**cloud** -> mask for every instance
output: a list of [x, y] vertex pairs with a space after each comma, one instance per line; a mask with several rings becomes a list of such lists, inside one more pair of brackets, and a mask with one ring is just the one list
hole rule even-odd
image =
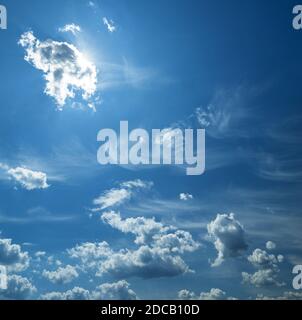
[[217, 91], [208, 105], [196, 109], [195, 113], [195, 117], [199, 125], [203, 128], [207, 129], [207, 134], [217, 139], [235, 136], [239, 137], [246, 136], [249, 134], [246, 130], [246, 122], [254, 117], [252, 113], [251, 113], [246, 105], [249, 99], [259, 94], [259, 90], [252, 88], [252, 89], [241, 86], [227, 90], [223, 89]]
[[90, 293], [89, 291], [79, 287], [76, 287], [71, 290], [69, 290], [65, 292], [51, 292], [41, 295], [40, 299], [43, 300], [90, 300]]
[[156, 222], [154, 218], [150, 219], [147, 219], [143, 217], [122, 219], [119, 213], [112, 211], [103, 213], [101, 217], [104, 223], [108, 224], [112, 227], [124, 233], [131, 233], [136, 235], [135, 244], [143, 244], [148, 243], [153, 240], [153, 237], [158, 235], [163, 234], [171, 228], [165, 227], [162, 223]]
[[60, 267], [55, 271], [50, 271], [44, 270], [42, 274], [44, 276], [43, 277], [47, 278], [50, 282], [57, 284], [66, 284], [71, 282], [75, 279], [78, 278], [79, 275], [75, 267], [71, 266], [72, 265], [68, 265], [65, 267]]
[[91, 210], [94, 212], [101, 211], [108, 208], [118, 206], [124, 203], [129, 200], [139, 191], [144, 189], [148, 189], [152, 187], [153, 183], [140, 180], [135, 180], [133, 181], [129, 181], [121, 183], [118, 188], [114, 188], [106, 191], [97, 198], [93, 200], [93, 204], [98, 207]]
[[243, 226], [235, 218], [234, 214], [230, 213], [232, 214], [226, 215], [228, 214], [217, 215], [216, 219], [209, 223], [207, 227], [208, 231], [208, 238], [214, 242], [215, 247], [218, 252], [218, 256], [212, 265], [213, 266], [219, 266], [226, 258], [236, 257], [240, 255], [247, 249], [247, 245], [245, 239], [245, 232]]
[[274, 242], [270, 241], [269, 240], [266, 244], [266, 249], [268, 250], [272, 250], [276, 249], [276, 244]]
[[69, 255], [73, 258], [81, 259], [82, 264], [82, 268], [95, 268], [97, 277], [107, 273], [115, 277], [120, 278], [137, 277], [144, 278], [171, 277], [186, 273], [191, 271], [180, 255], [186, 252], [192, 252], [198, 249], [200, 245], [198, 242], [194, 241], [190, 233], [182, 230], [178, 230], [172, 226], [166, 226], [154, 219], [147, 219], [143, 217], [122, 219], [119, 213], [111, 211], [102, 214], [102, 220], [114, 228], [124, 233], [130, 233], [135, 235], [134, 243], [139, 247], [135, 249], [123, 249], [115, 251], [110, 248], [107, 242], [97, 243], [87, 243], [68, 250]]
[[34, 285], [26, 278], [22, 277], [18, 275], [9, 275], [7, 281], [7, 289], [3, 290], [0, 289], [0, 295], [1, 299], [14, 300], [25, 300], [30, 298], [37, 291]]
[[182, 193], [179, 195], [179, 199], [183, 201], [193, 200], [191, 199], [193, 199], [193, 195], [192, 195], [188, 193]]
[[105, 242], [95, 243], [87, 242], [80, 245], [78, 245], [71, 249], [68, 249], [67, 251], [70, 257], [75, 259], [79, 259], [84, 264], [85, 268], [92, 268], [98, 266], [100, 262], [101, 261], [105, 259], [113, 253], [108, 243], [104, 241]]
[[97, 70], [93, 63], [88, 60], [75, 46], [66, 42], [60, 42], [52, 40], [41, 41], [37, 39], [31, 31], [22, 34], [19, 44], [26, 49], [25, 60], [39, 70], [43, 71], [46, 84], [45, 93], [55, 99], [58, 109], [62, 109], [66, 102], [66, 99], [75, 97], [76, 91], [82, 91], [82, 98], [87, 101], [93, 96], [96, 91], [97, 77]]
[[82, 31], [80, 26], [73, 23], [72, 24], [68, 24], [61, 28], [59, 28], [59, 32], [70, 32], [74, 35], [77, 35], [75, 34]]
[[91, 292], [85, 289], [78, 287], [72, 289], [65, 292], [50, 292], [42, 295], [40, 299], [43, 300], [137, 300], [138, 298], [135, 292], [131, 290], [128, 281], [122, 280], [114, 283], [105, 283], [99, 286]]
[[8, 169], [7, 173], [11, 179], [15, 180], [18, 183], [24, 188], [29, 191], [37, 189], [46, 189], [51, 186], [47, 183], [47, 174], [43, 172], [37, 171], [33, 171], [29, 169], [21, 167], [16, 167], [18, 168], [14, 168]]
[[251, 254], [253, 255], [248, 256], [248, 261], [258, 270], [254, 274], [250, 274], [246, 272], [242, 272], [243, 283], [252, 285], [258, 287], [263, 287], [268, 286], [275, 285], [279, 287], [286, 285], [283, 283], [278, 281], [278, 274], [280, 271], [278, 265], [283, 262], [284, 258], [281, 254], [276, 256], [272, 254], [268, 254], [265, 250], [257, 249]]
[[172, 255], [169, 249], [165, 249], [156, 247], [152, 248], [148, 246], [142, 246], [133, 251], [129, 250], [121, 250], [120, 252], [116, 252], [107, 258], [100, 266], [98, 275], [103, 275], [105, 272], [119, 278], [138, 277], [148, 279], [162, 277], [172, 277], [186, 273], [191, 271], [180, 256]]
[[24, 252], [21, 250], [21, 246], [16, 244], [12, 244], [12, 239], [0, 239], [0, 265], [2, 265], [6, 266], [10, 269], [16, 271], [21, 271], [27, 269], [29, 265], [30, 259], [28, 252]]
[[109, 32], [112, 33], [116, 31], [116, 27], [114, 21], [112, 20], [110, 20], [105, 17], [103, 17], [103, 22]]
[[113, 283], [106, 283], [99, 286], [92, 292], [92, 296], [93, 300], [138, 300], [138, 298], [135, 292], [129, 288], [130, 286], [128, 282], [124, 280], [123, 280]]
[[282, 296], [272, 297], [265, 296], [262, 294], [258, 294], [256, 300], [302, 300], [302, 292], [297, 292], [287, 291], [285, 292], [284, 292]]
[[261, 287], [274, 285], [279, 286], [284, 286], [284, 283], [281, 283], [276, 279], [277, 277], [275, 270], [271, 269], [268, 269], [264, 270], [260, 270], [254, 273], [255, 274], [251, 274], [244, 272], [242, 274], [243, 284], [250, 284], [256, 287]]
[[187, 290], [183, 290], [179, 291], [178, 296], [179, 299], [184, 300], [225, 300], [226, 298], [226, 293], [220, 289], [214, 288], [207, 292], [201, 292], [200, 295], [197, 295], [193, 292]]

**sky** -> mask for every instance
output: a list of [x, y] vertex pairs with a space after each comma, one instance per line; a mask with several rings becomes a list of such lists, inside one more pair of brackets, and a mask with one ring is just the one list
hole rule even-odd
[[[301, 129], [302, 33], [292, 28], [294, 1], [208, 1], [70, 0], [37, 1], [0, 0], [6, 6], [8, 18], [7, 30], [0, 30], [0, 262], [8, 270], [8, 287], [0, 290], [0, 299], [302, 299], [302, 293], [293, 289], [293, 266], [302, 264], [302, 235], [301, 196], [302, 172]], [[176, 128], [206, 129], [206, 169], [203, 175], [187, 176], [183, 167], [174, 165], [142, 166], [118, 165], [100, 165], [97, 160], [99, 129], [110, 128], [119, 131], [120, 121], [129, 121], [129, 129], [162, 129], [168, 134]]]

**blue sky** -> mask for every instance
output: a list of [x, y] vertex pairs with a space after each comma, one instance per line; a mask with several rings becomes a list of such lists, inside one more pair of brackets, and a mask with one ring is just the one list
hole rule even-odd
[[[0, 30], [1, 107], [0, 112], [0, 264], [7, 266], [9, 277], [8, 289], [0, 291], [2, 299], [109, 299], [153, 299], [226, 298], [251, 299], [267, 297], [301, 298], [301, 294], [292, 289], [292, 266], [302, 264], [301, 169], [301, 74], [302, 34], [292, 28], [292, 1], [267, 2], [221, 1], [116, 1], [102, 0], [28, 1], [2, 0], [8, 11], [8, 30]], [[158, 129], [189, 128], [206, 128], [206, 173], [200, 176], [186, 176], [184, 170], [176, 166], [136, 167], [98, 165], [96, 156], [99, 145], [96, 138], [99, 130], [105, 128], [118, 129], [122, 120], [128, 120], [130, 128]]]

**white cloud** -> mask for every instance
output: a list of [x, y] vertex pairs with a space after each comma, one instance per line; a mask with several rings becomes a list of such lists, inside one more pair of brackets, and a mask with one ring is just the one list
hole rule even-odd
[[95, 2], [91, 1], [89, 1], [88, 4], [88, 6], [94, 9], [96, 6]]
[[79, 275], [75, 267], [71, 266], [72, 265], [68, 265], [65, 267], [60, 267], [55, 271], [50, 271], [44, 270], [42, 274], [44, 276], [43, 277], [47, 278], [50, 282], [57, 284], [66, 284], [71, 282], [75, 279], [78, 278]]
[[103, 17], [103, 22], [109, 32], [112, 33], [116, 31], [116, 27], [114, 21], [112, 20], [110, 20], [105, 17]]
[[109, 283], [103, 284], [99, 286], [92, 292], [92, 296], [93, 300], [137, 300], [138, 298], [135, 292], [129, 288], [130, 286], [128, 282], [124, 280], [123, 280], [113, 283]]
[[178, 296], [179, 299], [184, 300], [225, 300], [226, 298], [226, 293], [220, 289], [214, 288], [207, 292], [201, 292], [200, 295], [197, 295], [193, 292], [187, 290], [183, 290], [179, 291]]
[[284, 292], [282, 296], [271, 297], [265, 296], [262, 294], [258, 294], [256, 300], [302, 300], [302, 292], [297, 292], [287, 291], [285, 292]]
[[193, 200], [191, 199], [193, 199], [193, 195], [192, 195], [188, 193], [182, 193], [179, 195], [179, 199], [183, 201]]
[[242, 273], [243, 283], [248, 284], [250, 284], [256, 287], [261, 287], [274, 285], [279, 286], [283, 286], [284, 284], [285, 283], [280, 283], [277, 279], [277, 275], [274, 269], [265, 269], [263, 270], [259, 270], [253, 274], [251, 274], [244, 272]]
[[102, 195], [97, 198], [93, 200], [93, 204], [97, 206], [98, 207], [96, 211], [98, 211], [109, 208], [109, 207], [118, 206], [122, 204], [131, 198], [132, 193], [130, 190], [124, 189], [110, 189], [112, 190], [105, 191]]
[[137, 191], [151, 188], [153, 183], [140, 180], [135, 180], [133, 181], [129, 181], [121, 183], [118, 188], [114, 188], [106, 191], [97, 198], [93, 200], [93, 204], [98, 207], [91, 210], [94, 212], [101, 211], [108, 208], [118, 206], [124, 203], [129, 200], [135, 195]]
[[182, 230], [178, 230], [172, 226], [166, 226], [154, 219], [149, 219], [141, 217], [122, 219], [119, 213], [111, 211], [102, 214], [102, 220], [114, 228], [124, 233], [130, 233], [136, 235], [135, 242], [139, 247], [135, 249], [122, 249], [118, 251], [113, 251], [106, 242], [99, 244], [87, 243], [68, 250], [69, 255], [73, 258], [77, 258], [81, 260], [83, 268], [95, 268], [98, 276], [108, 273], [118, 278], [125, 278], [134, 276], [144, 278], [152, 278], [165, 276], [170, 277], [182, 274], [191, 271], [180, 255], [186, 252], [192, 252], [198, 249], [200, 244], [192, 239], [191, 234]]
[[74, 35], [77, 35], [75, 34], [82, 31], [80, 26], [73, 23], [72, 24], [68, 24], [61, 28], [59, 28], [59, 32], [70, 32]]
[[80, 245], [78, 245], [71, 249], [67, 250], [68, 253], [71, 258], [78, 259], [82, 262], [86, 269], [87, 268], [92, 268], [98, 266], [100, 261], [104, 260], [105, 259], [113, 253], [108, 243], [107, 242], [93, 243], [87, 242]]
[[16, 167], [18, 168], [14, 168], [8, 169], [7, 173], [11, 179], [15, 180], [17, 182], [24, 188], [27, 190], [44, 189], [45, 189], [51, 186], [47, 183], [47, 174], [43, 172], [38, 171], [34, 171], [26, 168], [20, 167]]
[[104, 273], [108, 273], [118, 278], [139, 277], [146, 279], [161, 277], [171, 277], [190, 272], [189, 268], [180, 256], [176, 255], [172, 255], [169, 249], [164, 249], [156, 247], [152, 248], [148, 246], [142, 246], [133, 251], [129, 250], [121, 250], [120, 252], [116, 252], [107, 258], [100, 266], [98, 275], [103, 275]]
[[10, 269], [16, 271], [21, 271], [27, 269], [29, 265], [30, 259], [28, 252], [23, 252], [20, 245], [14, 244], [12, 244], [12, 240], [10, 239], [0, 239], [0, 265], [2, 265], [6, 266]]
[[153, 237], [159, 234], [164, 234], [171, 227], [165, 227], [162, 223], [156, 222], [154, 218], [150, 219], [147, 219], [143, 217], [132, 218], [122, 219], [119, 213], [112, 211], [103, 213], [101, 217], [103, 221], [108, 224], [112, 227], [124, 233], [131, 233], [136, 235], [135, 244], [144, 244], [148, 243], [153, 240]]
[[71, 290], [69, 290], [65, 292], [51, 292], [44, 294], [39, 298], [42, 300], [90, 300], [90, 293], [89, 291], [79, 287], [76, 287]]
[[268, 250], [272, 250], [276, 249], [276, 244], [274, 242], [270, 241], [269, 240], [266, 244], [266, 249]]
[[113, 283], [105, 283], [99, 286], [91, 292], [80, 287], [76, 287], [71, 290], [64, 292], [50, 292], [42, 295], [40, 300], [137, 300], [138, 298], [135, 292], [131, 290], [128, 281], [123, 280]]
[[216, 219], [209, 223], [207, 227], [208, 231], [208, 236], [214, 243], [215, 247], [218, 252], [218, 256], [212, 265], [213, 266], [219, 266], [226, 258], [235, 257], [240, 255], [247, 249], [247, 245], [245, 239], [245, 232], [243, 226], [235, 218], [234, 214], [230, 213], [232, 214], [226, 215], [228, 214], [217, 215]]
[[279, 256], [276, 257], [275, 255], [271, 254], [269, 254], [265, 251], [260, 249], [256, 249], [248, 258], [248, 260], [254, 267], [259, 268], [270, 268], [276, 266], [276, 264], [280, 261], [278, 260], [283, 260], [283, 257], [279, 258]]
[[39, 70], [43, 71], [46, 84], [45, 93], [55, 99], [60, 110], [65, 105], [66, 99], [75, 97], [76, 91], [82, 91], [82, 98], [87, 101], [93, 96], [96, 91], [97, 77], [97, 71], [95, 65], [91, 62], [73, 45], [66, 42], [60, 42], [52, 40], [41, 41], [36, 38], [32, 32], [25, 32], [21, 37], [19, 44], [26, 50], [25, 60], [30, 63]]
[[284, 258], [282, 255], [278, 255], [268, 254], [265, 250], [257, 249], [248, 257], [248, 261], [258, 270], [254, 274], [250, 274], [246, 272], [242, 272], [243, 283], [250, 284], [257, 287], [271, 286], [272, 285], [281, 286], [286, 285], [278, 280], [278, 275], [280, 271], [278, 265], [283, 262]]
[[37, 291], [34, 285], [26, 278], [22, 277], [18, 275], [9, 275], [7, 281], [7, 289], [3, 290], [0, 289], [0, 299], [17, 300], [23, 300], [28, 299]]

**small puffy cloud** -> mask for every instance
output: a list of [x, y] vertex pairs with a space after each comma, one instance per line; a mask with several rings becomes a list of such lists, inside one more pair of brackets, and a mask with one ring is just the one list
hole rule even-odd
[[183, 201], [193, 200], [191, 199], [193, 199], [193, 195], [192, 195], [188, 193], [182, 193], [179, 195], [179, 199]]
[[226, 215], [228, 214], [217, 215], [216, 219], [209, 223], [207, 227], [208, 231], [208, 238], [214, 242], [215, 247], [218, 252], [218, 256], [212, 265], [213, 266], [219, 266], [225, 259], [238, 256], [242, 254], [247, 248], [245, 237], [245, 232], [243, 227], [240, 222], [236, 220], [234, 214], [230, 213], [232, 214]]
[[116, 27], [114, 21], [109, 19], [105, 17], [103, 17], [103, 22], [109, 32], [112, 33], [116, 31]]
[[44, 294], [39, 298], [42, 300], [137, 300], [138, 298], [135, 292], [131, 290], [128, 281], [122, 280], [114, 283], [105, 283], [99, 286], [91, 292], [85, 289], [78, 287], [72, 289], [65, 292], [51, 292]]
[[65, 292], [51, 292], [44, 294], [39, 298], [42, 300], [86, 300], [90, 300], [90, 293], [89, 291], [79, 287], [76, 287], [71, 290], [69, 290]]
[[66, 42], [60, 42], [52, 40], [41, 41], [37, 39], [31, 31], [22, 34], [19, 44], [26, 49], [25, 60], [31, 64], [37, 69], [43, 71], [46, 84], [45, 93], [56, 100], [58, 108], [62, 109], [65, 104], [67, 98], [74, 98], [77, 91], [82, 91], [82, 98], [87, 101], [93, 96], [96, 91], [97, 77], [97, 71], [95, 65], [87, 59], [83, 53], [78, 50], [75, 46]]
[[280, 283], [277, 279], [277, 274], [275, 270], [273, 269], [263, 269], [265, 270], [260, 270], [254, 273], [255, 274], [251, 274], [244, 272], [242, 274], [243, 284], [250, 284], [256, 287], [262, 287], [274, 285], [279, 286], [283, 286], [284, 284], [285, 283]]
[[71, 249], [67, 250], [68, 253], [71, 258], [77, 259], [81, 261], [85, 268], [93, 268], [99, 265], [100, 261], [104, 260], [113, 253], [108, 243], [104, 242], [96, 243], [87, 242], [80, 245], [78, 245]]
[[274, 242], [270, 241], [269, 240], [266, 244], [266, 249], [268, 250], [272, 250], [276, 249], [276, 244]]
[[134, 291], [130, 289], [130, 286], [128, 282], [124, 280], [123, 280], [113, 283], [109, 283], [103, 284], [97, 287], [92, 293], [92, 299], [95, 300], [137, 300], [138, 298], [135, 292]]
[[47, 174], [39, 171], [33, 171], [29, 169], [21, 167], [16, 167], [18, 168], [14, 168], [8, 169], [7, 173], [11, 179], [12, 179], [18, 183], [24, 188], [27, 190], [44, 189], [48, 188], [49, 184], [47, 182]]
[[1, 299], [14, 300], [25, 300], [31, 298], [32, 295], [37, 291], [34, 285], [26, 278], [22, 277], [18, 275], [9, 275], [7, 281], [7, 289], [0, 289], [0, 297]]
[[248, 258], [248, 260], [254, 267], [259, 268], [267, 269], [268, 268], [275, 267], [279, 260], [283, 260], [281, 254], [279, 258], [272, 254], [269, 254], [265, 251], [260, 249], [256, 249]]
[[179, 299], [184, 300], [225, 300], [226, 298], [226, 293], [220, 289], [214, 288], [207, 292], [201, 292], [200, 295], [197, 295], [193, 292], [187, 290], [183, 290], [179, 291], [178, 296]]
[[252, 274], [245, 272], [242, 273], [243, 283], [252, 285], [258, 287], [262, 287], [274, 285], [279, 286], [279, 287], [284, 285], [284, 283], [278, 280], [278, 275], [280, 271], [278, 265], [283, 262], [284, 258], [281, 254], [276, 256], [272, 254], [268, 254], [265, 250], [257, 249], [249, 256], [248, 255], [248, 260], [258, 271]]
[[57, 284], [66, 284], [71, 282], [75, 279], [78, 278], [79, 275], [75, 267], [71, 266], [72, 265], [68, 265], [65, 267], [60, 267], [55, 271], [50, 271], [44, 270], [42, 274], [44, 276], [43, 277], [47, 278], [50, 282]]
[[80, 26], [73, 23], [72, 24], [68, 24], [61, 28], [59, 28], [59, 32], [70, 32], [74, 35], [77, 35], [75, 34], [81, 32], [81, 28]]
[[121, 183], [118, 188], [114, 188], [106, 191], [102, 193], [99, 197], [93, 200], [93, 204], [98, 207], [91, 210], [94, 212], [101, 211], [105, 209], [118, 206], [124, 203], [132, 198], [138, 191], [151, 188], [153, 184], [152, 182], [143, 181], [138, 179], [138, 180], [129, 181]]
[[3, 265], [8, 267], [9, 269], [17, 271], [21, 271], [29, 267], [30, 258], [28, 254], [28, 252], [23, 252], [20, 245], [14, 244], [12, 244], [12, 240], [10, 239], [0, 239], [0, 265]]

